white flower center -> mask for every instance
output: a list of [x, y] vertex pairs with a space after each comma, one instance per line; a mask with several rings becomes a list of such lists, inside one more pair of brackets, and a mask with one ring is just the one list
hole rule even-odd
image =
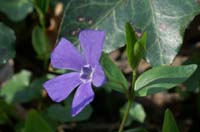
[[80, 77], [80, 78], [83, 83], [90, 82], [92, 81], [92, 78], [94, 70], [88, 63], [87, 65], [85, 65], [81, 68]]

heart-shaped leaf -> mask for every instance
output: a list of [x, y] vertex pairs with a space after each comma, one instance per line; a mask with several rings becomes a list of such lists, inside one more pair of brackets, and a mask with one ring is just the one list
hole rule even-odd
[[72, 1], [65, 1], [66, 6], [58, 38], [65, 37], [71, 41], [76, 41], [76, 36], [80, 30], [87, 28], [98, 28], [106, 31], [106, 40], [104, 48], [104, 52], [110, 52], [120, 47], [124, 46], [125, 40], [125, 23], [128, 22], [132, 23], [134, 26], [142, 32], [147, 31], [147, 58], [149, 62], [153, 65], [159, 65], [168, 64], [172, 62], [178, 51], [182, 43], [183, 34], [187, 26], [193, 19], [196, 15], [200, 13], [200, 6], [197, 0], [100, 0], [74, 0]]

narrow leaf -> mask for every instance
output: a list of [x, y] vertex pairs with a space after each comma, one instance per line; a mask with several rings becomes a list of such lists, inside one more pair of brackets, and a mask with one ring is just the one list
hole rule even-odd
[[128, 22], [126, 25], [126, 51], [128, 59], [129, 65], [134, 69], [136, 68], [139, 62], [137, 61], [136, 60], [135, 54], [134, 51], [135, 44], [137, 41], [137, 37], [132, 27]]
[[[119, 92], [123, 92], [128, 89], [128, 83], [126, 79], [122, 73], [119, 69], [109, 58], [106, 54], [102, 54], [101, 61], [102, 66], [106, 75], [108, 83], [114, 83], [116, 84], [115, 87], [111, 87], [112, 89], [117, 91]], [[116, 86], [117, 85], [119, 86]]]
[[145, 31], [142, 36], [140, 37], [142, 38], [138, 38], [137, 42], [135, 43], [134, 50], [134, 57], [135, 55], [133, 62], [134, 60], [136, 64], [137, 62], [137, 66], [141, 60], [141, 59], [145, 58], [146, 52], [146, 41], [147, 35]]
[[179, 66], [175, 67], [169, 66], [162, 66], [151, 69], [145, 72], [136, 80], [135, 87], [135, 92], [137, 96], [145, 96], [159, 92], [172, 88], [182, 83], [188, 79], [194, 72], [197, 68], [197, 65], [186, 65], [184, 66]]
[[164, 120], [162, 130], [162, 132], [179, 132], [178, 128], [176, 124], [176, 122], [173, 116], [173, 115], [169, 109], [168, 108], [165, 112]]
[[50, 46], [49, 41], [47, 37], [44, 29], [38, 26], [37, 26], [33, 29], [32, 36], [32, 42], [34, 49], [35, 50], [37, 54], [39, 59], [45, 60], [49, 58], [50, 50]]

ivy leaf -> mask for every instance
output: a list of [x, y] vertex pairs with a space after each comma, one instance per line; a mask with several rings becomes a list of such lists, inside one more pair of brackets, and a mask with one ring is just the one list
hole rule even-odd
[[200, 5], [197, 0], [100, 0], [67, 0], [63, 17], [58, 38], [65, 37], [71, 41], [77, 41], [76, 38], [79, 31], [83, 29], [90, 28], [100, 29], [106, 31], [106, 41], [104, 47], [104, 51], [108, 53], [120, 47], [124, 46], [125, 38], [124, 34], [125, 30], [124, 26], [126, 22], [130, 22], [136, 29], [142, 32], [147, 32], [147, 50], [146, 57], [149, 62], [154, 66], [162, 65], [171, 63], [179, 50], [180, 46], [181, 46], [184, 32], [188, 25], [193, 19], [196, 15], [200, 13]]
[[16, 21], [16, 22], [24, 19], [29, 13], [33, 11], [33, 7], [32, 0], [0, 0], [0, 11], [6, 14], [10, 20], [11, 19], [12, 21]]
[[168, 108], [165, 112], [164, 120], [162, 130], [162, 132], [179, 132], [178, 128], [176, 124], [176, 122], [173, 116], [173, 115], [169, 109]]
[[15, 56], [14, 43], [16, 39], [14, 31], [2, 23], [0, 21], [0, 65], [3, 64], [5, 64], [6, 63], [8, 59], [13, 58]]
[[135, 84], [135, 94], [139, 96], [145, 96], [159, 92], [172, 88], [179, 84], [183, 83], [185, 81], [194, 73], [197, 68], [197, 65], [186, 65], [184, 66], [179, 66], [175, 67], [169, 66], [162, 66], [154, 68], [151, 69], [147, 71], [140, 75]]

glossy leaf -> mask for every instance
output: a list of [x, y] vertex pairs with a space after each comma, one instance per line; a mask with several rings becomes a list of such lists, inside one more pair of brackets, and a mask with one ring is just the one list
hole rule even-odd
[[[130, 123], [134, 120], [135, 121], [139, 121], [137, 122], [143, 123], [145, 119], [146, 115], [145, 111], [144, 110], [144, 109], [141, 104], [135, 102], [133, 103], [132, 103], [129, 113], [128, 122]], [[121, 109], [120, 111], [122, 115], [123, 115], [126, 109], [127, 109], [127, 105], [129, 104], [125, 104]]]
[[6, 63], [8, 59], [13, 58], [15, 55], [14, 43], [16, 39], [14, 31], [2, 23], [0, 21], [0, 65], [3, 64], [5, 64]]
[[12, 20], [13, 21], [19, 21], [24, 19], [29, 13], [33, 11], [33, 7], [32, 0], [0, 0], [0, 11], [6, 14], [8, 18]]
[[126, 22], [130, 22], [138, 30], [142, 32], [147, 32], [147, 52], [146, 57], [149, 62], [154, 66], [168, 64], [172, 62], [178, 51], [181, 45], [184, 32], [187, 26], [193, 19], [196, 15], [200, 13], [200, 6], [197, 0], [100, 0], [102, 1], [96, 0], [91, 1], [89, 0], [76, 0], [70, 1], [70, 0], [65, 2], [66, 6], [58, 38], [64, 37], [69, 39], [71, 41], [77, 41], [76, 38], [80, 30], [88, 28], [97, 28], [106, 31], [106, 40], [104, 48], [104, 52], [110, 52], [120, 47], [124, 46], [125, 39], [124, 34], [125, 29], [124, 26]]
[[37, 54], [39, 59], [46, 60], [49, 58], [50, 50], [50, 46], [49, 41], [46, 35], [45, 30], [42, 30], [44, 29], [38, 26], [37, 26], [33, 29], [32, 34], [32, 42], [34, 49], [35, 50]]
[[128, 61], [130, 65], [134, 70], [136, 69], [138, 65], [141, 60], [141, 59], [145, 58], [146, 50], [146, 32], [141, 36], [140, 37], [140, 38], [137, 37], [131, 25], [132, 24], [127, 23], [126, 26], [126, 50], [128, 58]]
[[151, 69], [145, 72], [136, 80], [135, 87], [135, 92], [137, 96], [145, 96], [159, 92], [172, 88], [184, 82], [185, 81], [193, 74], [197, 67], [197, 65], [187, 65], [185, 66], [180, 66], [176, 67], [168, 66], [162, 66]]
[[137, 37], [132, 27], [128, 22], [126, 25], [126, 51], [128, 59], [129, 65], [134, 69], [136, 68], [139, 62], [137, 61], [136, 60], [135, 54], [134, 51], [135, 44], [137, 41]]
[[101, 60], [101, 64], [103, 68], [107, 78], [107, 83], [109, 83], [104, 85], [109, 85], [113, 86], [113, 85], [115, 86], [110, 88], [119, 92], [126, 92], [124, 91], [128, 89], [128, 83], [126, 79], [120, 70], [109, 58], [106, 54], [102, 54]]
[[29, 85], [29, 81], [31, 76], [31, 73], [28, 71], [24, 70], [19, 73], [13, 76], [11, 79], [4, 83], [2, 87], [0, 92], [0, 96], [4, 98], [7, 103], [19, 102], [18, 101], [17, 99], [16, 101], [16, 96], [17, 92], [20, 92], [21, 91]]
[[146, 36], [147, 38], [146, 33], [145, 31], [142, 36], [141, 35], [141, 39], [140, 37], [135, 44], [134, 49], [134, 57], [135, 55], [134, 60], [136, 64], [137, 66], [141, 60], [141, 59], [145, 58], [146, 52]]
[[173, 116], [173, 115], [169, 109], [168, 108], [165, 112], [164, 120], [162, 130], [162, 132], [179, 132], [178, 128], [176, 124], [176, 122]]
[[53, 132], [52, 128], [48, 125], [48, 124], [38, 112], [34, 110], [31, 110], [28, 114], [28, 116], [25, 123], [25, 128], [24, 132]]

